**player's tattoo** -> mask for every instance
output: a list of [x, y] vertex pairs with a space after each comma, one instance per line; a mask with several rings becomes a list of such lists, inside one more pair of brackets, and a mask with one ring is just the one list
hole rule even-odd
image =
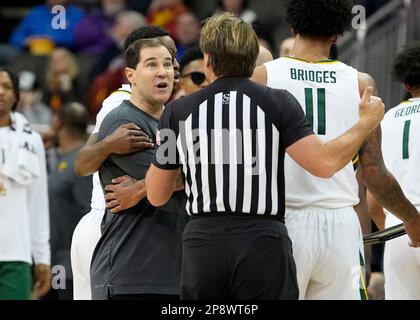
[[378, 126], [367, 140], [360, 151], [360, 158], [363, 174], [364, 181], [367, 187], [381, 205], [404, 221], [408, 220], [418, 213], [415, 208], [406, 198], [399, 184], [392, 174], [387, 169], [383, 160], [381, 148], [381, 130]]

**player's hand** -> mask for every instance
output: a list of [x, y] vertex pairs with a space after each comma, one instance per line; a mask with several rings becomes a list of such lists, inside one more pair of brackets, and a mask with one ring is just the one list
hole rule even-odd
[[33, 295], [37, 297], [41, 297], [48, 293], [51, 287], [51, 280], [52, 278], [51, 273], [50, 266], [45, 264], [36, 264], [34, 267], [34, 278]]
[[384, 116], [385, 106], [381, 98], [373, 95], [373, 87], [369, 86], [365, 89], [362, 99], [359, 104], [359, 111], [360, 119], [364, 121], [372, 130], [376, 128], [380, 123]]
[[144, 180], [137, 181], [137, 180], [129, 176], [125, 175], [112, 180], [113, 185], [106, 185], [105, 188], [106, 193], [105, 197], [107, 208], [113, 213], [117, 213], [123, 210], [133, 207], [139, 203], [146, 195], [146, 188]]
[[405, 229], [408, 236], [410, 240], [409, 245], [410, 247], [414, 247], [416, 248], [420, 247], [420, 214], [416, 214], [418, 215], [414, 218], [406, 222], [404, 222]]
[[127, 154], [143, 150], [145, 149], [154, 148], [153, 142], [138, 126], [132, 123], [122, 125], [109, 136], [105, 138], [107, 147], [109, 148], [110, 153], [121, 154]]

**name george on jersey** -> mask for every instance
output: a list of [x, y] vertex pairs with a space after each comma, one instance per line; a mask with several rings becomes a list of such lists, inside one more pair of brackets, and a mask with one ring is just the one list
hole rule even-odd
[[327, 71], [329, 70], [323, 71], [305, 70], [301, 69], [291, 68], [290, 71], [290, 76], [292, 80], [302, 81], [306, 81], [318, 83], [329, 83], [334, 84], [337, 82], [336, 77], [336, 71]]
[[400, 108], [395, 111], [394, 119], [395, 118], [406, 116], [417, 113], [420, 113], [420, 104], [416, 105], [410, 106]]

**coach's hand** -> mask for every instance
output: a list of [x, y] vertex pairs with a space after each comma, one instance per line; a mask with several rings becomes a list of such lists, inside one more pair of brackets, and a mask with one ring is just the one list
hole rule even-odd
[[51, 286], [51, 280], [52, 278], [51, 273], [50, 266], [45, 264], [36, 264], [34, 267], [34, 278], [33, 295], [36, 297], [41, 297], [45, 295], [50, 290]]
[[143, 150], [145, 149], [154, 148], [153, 141], [149, 138], [147, 134], [142, 131], [138, 126], [132, 123], [122, 125], [110, 135], [105, 139], [106, 143], [106, 147], [108, 148], [110, 155], [111, 153], [120, 154], [127, 154]]
[[412, 247], [416, 247], [414, 248], [420, 247], [420, 214], [418, 214], [413, 218], [405, 222], [404, 223], [405, 229], [407, 234], [410, 239], [409, 245]]
[[365, 90], [362, 98], [359, 104], [359, 113], [360, 119], [364, 121], [371, 130], [375, 129], [380, 123], [384, 116], [385, 106], [381, 98], [372, 95], [374, 90], [372, 86], [368, 86]]
[[106, 193], [105, 197], [107, 204], [107, 208], [113, 213], [117, 213], [123, 210], [133, 207], [139, 203], [146, 195], [146, 188], [144, 179], [139, 181], [129, 176], [125, 175], [112, 180], [113, 185], [106, 185], [105, 188]]

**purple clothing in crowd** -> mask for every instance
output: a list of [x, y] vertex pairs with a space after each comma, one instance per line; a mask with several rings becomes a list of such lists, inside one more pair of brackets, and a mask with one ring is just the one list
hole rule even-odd
[[112, 18], [107, 17], [100, 11], [93, 11], [93, 12], [85, 16], [75, 28], [75, 39], [77, 51], [84, 54], [95, 55], [103, 54], [113, 43], [113, 39], [107, 34], [113, 25], [115, 20]]

